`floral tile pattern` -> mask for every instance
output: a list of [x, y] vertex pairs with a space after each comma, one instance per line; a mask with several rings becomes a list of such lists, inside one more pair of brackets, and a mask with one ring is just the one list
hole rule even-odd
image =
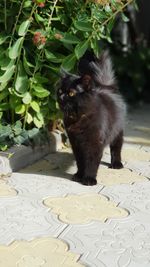
[[77, 267], [81, 266], [92, 267], [150, 267], [150, 167], [149, 124], [149, 118], [150, 110], [147, 108], [132, 113], [126, 128], [126, 136], [122, 154], [123, 161], [125, 168], [120, 170], [114, 170], [107, 168], [110, 161], [109, 148], [106, 148], [97, 176], [98, 184], [94, 186], [84, 186], [78, 183], [71, 181], [72, 174], [77, 170], [71, 150], [68, 148], [53, 154], [50, 154], [40, 161], [24, 169], [17, 173], [13, 173], [11, 177], [3, 178], [10, 172], [5, 167], [5, 162], [0, 161], [0, 165], [4, 171], [4, 175], [0, 180], [0, 267]]
[[80, 267], [84, 266], [79, 263], [77, 263], [78, 258], [79, 260], [79, 255], [76, 255], [68, 250], [68, 246], [63, 242], [57, 239], [51, 238], [43, 238], [39, 239], [36, 239], [32, 241], [29, 242], [25, 241], [17, 241], [13, 242], [10, 246], [0, 246], [0, 260], [1, 266], [10, 267], [14, 266], [21, 267], [46, 267], [53, 266], [57, 267], [61, 266], [70, 267]]
[[99, 220], [104, 222], [109, 218], [118, 218], [125, 217], [129, 214], [124, 210], [118, 207], [116, 203], [111, 202], [105, 197], [101, 195], [97, 194], [88, 194], [86, 195], [70, 195], [63, 198], [49, 198], [44, 201], [45, 205], [51, 208], [51, 212], [58, 214], [58, 219], [66, 223], [71, 224], [77, 223], [78, 224], [87, 223], [92, 220]]

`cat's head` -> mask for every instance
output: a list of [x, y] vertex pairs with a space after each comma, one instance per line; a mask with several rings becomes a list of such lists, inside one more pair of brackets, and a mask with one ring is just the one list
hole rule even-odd
[[61, 70], [61, 78], [59, 87], [57, 91], [57, 97], [60, 108], [64, 111], [69, 109], [72, 110], [76, 108], [78, 103], [83, 99], [85, 95], [89, 94], [92, 89], [92, 80], [91, 76], [86, 74], [82, 76], [78, 76], [73, 74], [71, 74], [63, 70], [62, 72]]
[[91, 92], [98, 92], [103, 89], [108, 89], [115, 92], [116, 88], [114, 74], [110, 57], [108, 51], [104, 51], [98, 59], [94, 56], [85, 55], [80, 59], [78, 67], [79, 76], [69, 73], [65, 71], [61, 71], [60, 85], [57, 91], [58, 102], [62, 111], [67, 112], [74, 112], [70, 110], [74, 110], [76, 113], [76, 108], [85, 105], [85, 100], [89, 99], [90, 101], [86, 104], [89, 105], [91, 98]]

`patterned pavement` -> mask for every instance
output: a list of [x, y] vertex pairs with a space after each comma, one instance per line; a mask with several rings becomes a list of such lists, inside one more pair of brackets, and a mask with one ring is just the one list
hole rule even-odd
[[71, 176], [76, 170], [76, 166], [70, 149], [66, 148], [54, 154], [50, 154], [38, 162], [8, 177], [1, 176], [0, 181], [0, 267], [78, 267], [82, 266], [93, 267], [150, 267], [150, 181], [150, 118], [149, 120], [150, 109], [147, 105], [131, 112], [126, 126], [125, 143], [123, 149], [122, 156], [125, 168], [121, 170], [112, 170], [107, 168], [110, 161], [109, 149], [106, 148], [98, 174], [98, 185], [90, 187], [84, 186], [75, 182], [71, 181]]

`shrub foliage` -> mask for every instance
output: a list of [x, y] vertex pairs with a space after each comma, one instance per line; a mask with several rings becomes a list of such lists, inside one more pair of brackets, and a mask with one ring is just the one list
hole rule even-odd
[[87, 49], [93, 49], [95, 54], [99, 54], [99, 49], [98, 40], [105, 39], [111, 42], [110, 33], [113, 27], [116, 15], [121, 12], [124, 20], [127, 20], [123, 12], [125, 6], [129, 4], [133, 0], [95, 0], [91, 1], [77, 0], [4, 0], [0, 2], [0, 102], [0, 120], [13, 125], [19, 120], [22, 124], [24, 129], [32, 129], [35, 127], [40, 128], [51, 120], [54, 120], [60, 115], [55, 97], [55, 84], [58, 79], [60, 67], [62, 67], [69, 71], [73, 71], [79, 58], [84, 54]]

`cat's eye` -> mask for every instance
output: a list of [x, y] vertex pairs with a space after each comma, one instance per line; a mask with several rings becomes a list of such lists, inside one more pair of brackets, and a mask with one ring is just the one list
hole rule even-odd
[[71, 90], [69, 93], [69, 96], [72, 97], [76, 95], [76, 94], [75, 90]]

